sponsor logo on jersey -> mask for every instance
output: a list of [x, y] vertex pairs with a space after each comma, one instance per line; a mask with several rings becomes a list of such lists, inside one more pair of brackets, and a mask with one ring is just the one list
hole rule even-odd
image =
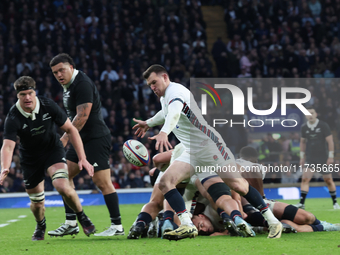
[[98, 167], [98, 164], [95, 162], [93, 165], [93, 167]]
[[316, 128], [316, 131], [314, 132], [321, 132], [321, 129], [320, 128]]
[[216, 155], [214, 155], [213, 158], [216, 162], [218, 160], [218, 156]]

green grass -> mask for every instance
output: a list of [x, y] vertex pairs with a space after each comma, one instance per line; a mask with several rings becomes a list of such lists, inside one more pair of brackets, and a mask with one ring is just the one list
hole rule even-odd
[[[120, 205], [126, 235], [118, 237], [87, 237], [81, 232], [74, 238], [67, 236], [60, 238], [51, 238], [46, 234], [44, 241], [31, 242], [31, 236], [35, 227], [35, 222], [32, 214], [29, 209], [0, 209], [0, 224], [5, 224], [8, 220], [17, 219], [22, 214], [27, 216], [0, 229], [0, 254], [49, 254], [53, 255], [60, 254], [154, 254], [179, 254], [183, 255], [190, 254], [245, 254], [306, 254], [340, 254], [340, 232], [324, 232], [289, 234], [283, 234], [281, 239], [269, 240], [266, 235], [258, 235], [254, 238], [247, 238], [223, 236], [211, 237], [198, 237], [194, 239], [185, 239], [177, 242], [159, 239], [160, 238], [150, 239], [127, 240], [126, 236], [131, 225], [142, 207], [142, 205]], [[332, 209], [331, 199], [307, 199], [306, 209], [313, 213], [321, 220], [325, 220], [332, 223], [340, 222], [340, 212]], [[105, 206], [90, 206], [83, 209], [92, 220], [99, 231], [109, 226], [109, 215]], [[56, 229], [64, 220], [64, 209], [60, 207], [46, 208], [47, 230]]]

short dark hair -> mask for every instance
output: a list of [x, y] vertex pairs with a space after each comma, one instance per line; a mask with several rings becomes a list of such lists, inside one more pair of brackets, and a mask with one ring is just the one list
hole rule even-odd
[[26, 90], [32, 89], [35, 90], [36, 88], [36, 83], [34, 79], [32, 77], [28, 76], [21, 76], [21, 77], [17, 79], [14, 83], [14, 88], [17, 92], [17, 93], [21, 91]]
[[246, 160], [255, 159], [257, 160], [258, 156], [258, 154], [257, 150], [252, 147], [248, 146], [244, 147], [240, 150], [240, 157]]
[[146, 79], [148, 79], [151, 74], [151, 73], [155, 72], [157, 75], [161, 73], [166, 73], [168, 76], [168, 72], [167, 71], [162, 65], [155, 64], [151, 66], [143, 73], [143, 78]]
[[316, 107], [312, 105], [306, 107], [307, 110], [311, 110], [314, 109], [316, 113]]
[[50, 61], [50, 67], [52, 67], [60, 63], [68, 63], [74, 67], [72, 68], [76, 68], [75, 64], [71, 56], [66, 53], [61, 53], [57, 55]]

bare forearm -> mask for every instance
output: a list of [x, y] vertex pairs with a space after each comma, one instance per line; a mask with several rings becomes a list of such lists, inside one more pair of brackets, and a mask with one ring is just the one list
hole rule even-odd
[[304, 142], [300, 142], [300, 150], [301, 152], [305, 152], [306, 150], [306, 143]]
[[[87, 120], [87, 117], [85, 121], [84, 118], [76, 117], [78, 116], [77, 114], [72, 122], [73, 126], [76, 127], [79, 132], [81, 131], [81, 130], [84, 126]], [[66, 133], [64, 133], [62, 137], [62, 139], [66, 139], [64, 140], [69, 141], [70, 138], [68, 134]]]
[[15, 142], [7, 139], [4, 139], [2, 148], [1, 149], [1, 169], [9, 169], [10, 165], [11, 165], [13, 153], [15, 146]]
[[12, 152], [10, 148], [6, 147], [1, 149], [1, 169], [9, 169], [10, 165], [11, 167], [12, 157]]
[[84, 159], [86, 158], [84, 150], [82, 141], [78, 131], [76, 129], [72, 129], [67, 133], [66, 133], [72, 144], [78, 156], [79, 160]]
[[[77, 114], [73, 119], [72, 123], [75, 128], [80, 132], [86, 123], [88, 119], [92, 105], [91, 103], [83, 103], [85, 104], [78, 105], [77, 108]], [[64, 133], [64, 134], [61, 139], [66, 141], [66, 143], [69, 139], [69, 137], [67, 133]]]

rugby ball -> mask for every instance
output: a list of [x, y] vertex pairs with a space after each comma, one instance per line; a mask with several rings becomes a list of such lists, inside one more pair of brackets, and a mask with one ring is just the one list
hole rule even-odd
[[136, 140], [130, 140], [126, 141], [123, 146], [123, 151], [124, 155], [129, 162], [137, 166], [144, 166], [148, 164], [150, 159], [149, 154], [147, 149], [143, 144]]

